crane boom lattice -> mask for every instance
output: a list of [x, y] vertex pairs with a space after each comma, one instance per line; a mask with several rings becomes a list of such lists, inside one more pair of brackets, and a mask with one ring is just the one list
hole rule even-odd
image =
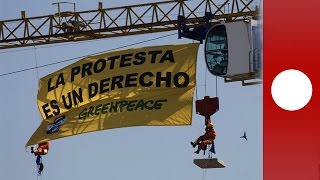
[[24, 11], [21, 12], [21, 18], [9, 20], [0, 20], [0, 49], [15, 48], [20, 47], [69, 42], [91, 40], [95, 39], [116, 37], [141, 34], [170, 31], [178, 29], [178, 16], [184, 16], [187, 27], [191, 27], [204, 22], [203, 14], [210, 12], [210, 23], [214, 24], [222, 20], [232, 21], [242, 17], [254, 17], [258, 16], [258, 9], [252, 7], [253, 0], [246, 2], [243, 0], [225, 0], [222, 4], [218, 4], [213, 0], [196, 0], [191, 2], [197, 2], [197, 6], [190, 5], [190, 1], [180, 0], [162, 2], [142, 4], [104, 9], [101, 2], [97, 10], [93, 10], [77, 12], [73, 12], [67, 11], [49, 15], [33, 17], [27, 17]]

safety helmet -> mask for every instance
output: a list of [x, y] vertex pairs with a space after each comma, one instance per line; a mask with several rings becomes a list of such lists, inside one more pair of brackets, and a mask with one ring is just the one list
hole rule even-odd
[[48, 149], [44, 149], [43, 151], [43, 155], [46, 155], [48, 153]]
[[211, 123], [209, 123], [205, 126], [208, 128], [212, 128], [213, 126], [213, 124]]

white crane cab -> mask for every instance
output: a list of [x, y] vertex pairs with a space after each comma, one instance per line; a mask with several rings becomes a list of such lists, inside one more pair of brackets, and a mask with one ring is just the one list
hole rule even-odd
[[262, 31], [261, 24], [258, 24], [257, 20], [248, 19], [248, 20], [235, 21], [226, 23], [222, 23], [214, 26], [208, 31], [205, 43], [205, 59], [208, 69], [213, 75], [225, 78], [225, 82], [242, 81], [242, 85], [249, 85], [261, 83], [261, 72], [262, 64], [261, 66], [262, 36]]

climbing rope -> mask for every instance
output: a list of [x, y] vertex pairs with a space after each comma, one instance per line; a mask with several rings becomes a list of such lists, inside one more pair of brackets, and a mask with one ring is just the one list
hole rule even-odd
[[218, 77], [216, 75], [216, 97], [218, 97]]
[[[38, 62], [37, 55], [37, 51], [36, 46], [32, 46], [34, 47], [34, 52], [33, 50], [34, 54], [35, 66], [37, 77], [37, 82], [38, 84], [40, 80], [39, 73]], [[39, 175], [39, 171], [40, 165], [36, 165], [37, 171], [36, 169], [37, 175], [37, 180], [41, 180], [43, 179], [42, 175], [42, 171]], [[42, 119], [41, 114], [39, 114], [39, 120], [41, 124]], [[40, 164], [43, 164], [43, 160], [41, 156], [40, 159]], [[27, 149], [26, 151], [28, 152]]]
[[[202, 180], [205, 180], [206, 178], [206, 169], [203, 169], [202, 176]], [[207, 161], [205, 166], [207, 167], [208, 166], [208, 162]], [[203, 160], [205, 157], [205, 155], [203, 155]]]
[[196, 96], [196, 100], [198, 100], [198, 85], [196, 83], [195, 88]]
[[203, 169], [202, 178], [202, 180], [205, 180], [206, 178], [206, 169]]
[[[37, 175], [37, 180], [42, 180], [43, 178], [42, 179], [42, 174], [39, 174], [37, 171], [36, 177]], [[38, 166], [40, 165], [37, 165], [36, 167], [38, 172]]]
[[207, 94], [206, 92], [207, 88], [207, 69], [205, 72], [205, 97]]
[[34, 47], [34, 56], [36, 68], [35, 66], [37, 74], [37, 79], [39, 82], [40, 77], [39, 79], [38, 65], [37, 56], [37, 51], [36, 46], [32, 46]]
[[[34, 47], [34, 58], [36, 67], [35, 67], [37, 74], [37, 81], [39, 84], [40, 79], [39, 74], [38, 62], [37, 57], [37, 51], [36, 46], [32, 46]], [[39, 118], [41, 124], [42, 118], [40, 114], [39, 113]]]

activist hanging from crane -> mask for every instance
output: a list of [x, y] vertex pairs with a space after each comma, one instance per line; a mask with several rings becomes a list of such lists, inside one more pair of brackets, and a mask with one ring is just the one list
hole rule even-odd
[[48, 153], [49, 149], [49, 143], [50, 142], [47, 141], [39, 143], [37, 148], [34, 152], [34, 148], [32, 145], [31, 149], [31, 153], [35, 155], [33, 156], [36, 156], [36, 162], [38, 170], [38, 175], [41, 175], [42, 171], [43, 171], [44, 167], [42, 160], [42, 156], [46, 155]]
[[209, 96], [205, 96], [204, 99], [198, 100], [196, 100], [196, 113], [199, 115], [204, 116], [205, 132], [205, 134], [197, 138], [195, 142], [191, 142], [192, 147], [194, 147], [198, 146], [197, 150], [194, 152], [198, 155], [201, 150], [203, 150], [205, 156], [205, 153], [208, 148], [209, 145], [211, 147], [210, 148], [208, 152], [208, 158], [200, 159], [194, 159], [194, 164], [195, 164], [201, 168], [205, 169], [208, 168], [223, 168], [225, 167], [224, 162], [217, 158], [213, 158], [211, 154], [216, 154], [215, 146], [214, 141], [216, 137], [216, 132], [214, 129], [213, 122], [211, 118], [212, 115], [219, 111], [219, 98], [217, 97], [210, 98]]

